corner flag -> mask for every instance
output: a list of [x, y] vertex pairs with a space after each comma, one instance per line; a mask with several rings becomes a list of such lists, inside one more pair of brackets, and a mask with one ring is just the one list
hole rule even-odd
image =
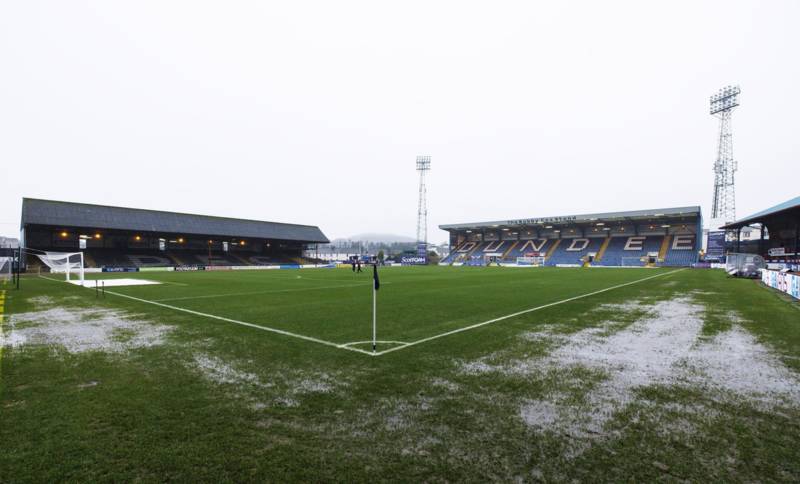
[[380, 286], [379, 278], [377, 268], [377, 263], [373, 265], [373, 336], [372, 349], [374, 354], [376, 352], [377, 340], [377, 292]]

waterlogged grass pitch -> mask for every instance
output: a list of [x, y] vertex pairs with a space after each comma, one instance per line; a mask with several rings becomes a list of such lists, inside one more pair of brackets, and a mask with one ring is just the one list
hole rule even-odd
[[94, 480], [568, 480], [648, 480], [657, 478], [707, 480], [797, 480], [800, 476], [800, 426], [800, 308], [757, 282], [729, 279], [719, 270], [438, 268], [383, 268], [378, 299], [378, 355], [372, 357], [372, 272], [355, 274], [348, 270], [256, 271], [135, 274], [160, 285], [110, 287], [103, 299], [92, 290], [41, 278], [23, 278], [21, 291], [6, 290], [0, 362], [0, 424], [2, 481]]

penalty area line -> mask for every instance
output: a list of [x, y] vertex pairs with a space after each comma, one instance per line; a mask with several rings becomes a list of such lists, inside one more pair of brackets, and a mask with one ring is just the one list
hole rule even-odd
[[659, 277], [671, 275], [686, 269], [678, 269], [629, 282], [613, 286], [596, 291], [531, 308], [520, 311], [482, 322], [442, 333], [404, 344], [404, 345], [374, 353], [379, 356], [430, 341], [474, 329], [518, 316], [551, 307], [573, 301], [592, 296], [620, 288], [632, 285]]
[[300, 288], [280, 289], [255, 291], [234, 293], [222, 293], [206, 295], [190, 296], [167, 298], [154, 300], [155, 302], [176, 301], [215, 298], [244, 296], [249, 295], [257, 295], [276, 294], [292, 292], [300, 292], [329, 289], [347, 288], [368, 286], [372, 284], [368, 282], [363, 282], [355, 284], [321, 286]]

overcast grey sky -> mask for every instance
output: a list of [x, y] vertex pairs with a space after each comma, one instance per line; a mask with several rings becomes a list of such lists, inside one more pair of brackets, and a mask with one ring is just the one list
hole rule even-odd
[[0, 5], [0, 235], [17, 235], [22, 196], [321, 225], [330, 238], [365, 232], [415, 234], [417, 183], [414, 163], [417, 153], [433, 156], [429, 182], [429, 230], [432, 243], [447, 239], [437, 224], [700, 204], [707, 215], [711, 201], [717, 120], [708, 114], [708, 97], [725, 84], [741, 84], [741, 104], [733, 119], [735, 157], [739, 160], [738, 215], [743, 216], [799, 194], [800, 143], [798, 139], [800, 10], [799, 1], [541, 2], [425, 2], [66, 1], [1, 0]]

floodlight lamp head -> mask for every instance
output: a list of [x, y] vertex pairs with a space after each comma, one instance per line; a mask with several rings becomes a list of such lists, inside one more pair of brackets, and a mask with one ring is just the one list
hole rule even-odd
[[424, 155], [420, 155], [416, 157], [416, 167], [417, 171], [426, 171], [430, 170], [431, 156]]
[[738, 96], [740, 94], [741, 90], [739, 86], [727, 86], [724, 88], [720, 89], [718, 93], [710, 97], [710, 114], [716, 114], [722, 112], [729, 111], [739, 105]]

